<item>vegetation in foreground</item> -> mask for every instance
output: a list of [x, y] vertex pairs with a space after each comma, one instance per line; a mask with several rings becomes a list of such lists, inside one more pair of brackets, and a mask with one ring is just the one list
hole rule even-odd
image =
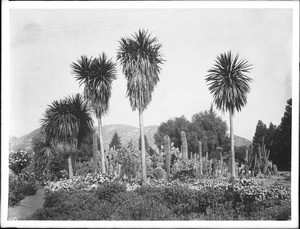
[[291, 215], [290, 194], [290, 188], [279, 183], [276, 183], [269, 187], [264, 186], [248, 179], [240, 179], [232, 183], [226, 179], [207, 179], [197, 180], [188, 178], [182, 181], [171, 179], [169, 181], [163, 180], [147, 179], [147, 187], [141, 186], [141, 179], [116, 179], [105, 175], [88, 174], [87, 176], [83, 176], [67, 180], [62, 180], [58, 182], [52, 182], [47, 185], [44, 206], [43, 208], [36, 211], [29, 219], [34, 220], [289, 220]]

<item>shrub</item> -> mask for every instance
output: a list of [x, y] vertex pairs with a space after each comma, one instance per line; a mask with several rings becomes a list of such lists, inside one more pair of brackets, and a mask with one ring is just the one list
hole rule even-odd
[[154, 169], [153, 172], [153, 176], [157, 179], [159, 180], [165, 178], [165, 171], [160, 167], [158, 167]]
[[170, 220], [175, 219], [175, 217], [170, 209], [155, 199], [150, 197], [141, 196], [136, 192], [127, 192], [123, 193], [120, 193], [113, 198], [112, 202], [115, 209], [112, 214], [110, 218], [112, 220]]
[[195, 178], [195, 171], [192, 169], [188, 169], [190, 170], [183, 170], [176, 173], [173, 178], [175, 180], [177, 179], [184, 182], [192, 178]]
[[87, 161], [83, 162], [75, 163], [74, 169], [75, 171], [76, 176], [85, 176], [90, 173], [99, 172], [95, 167], [95, 163], [92, 161]]
[[96, 194], [99, 200], [110, 201], [113, 196], [121, 192], [125, 192], [126, 190], [126, 185], [118, 182], [106, 182], [104, 183], [96, 189]]
[[16, 174], [19, 174], [21, 171], [23, 169], [30, 164], [31, 158], [28, 152], [27, 151], [19, 150], [16, 152], [11, 152], [9, 156], [9, 168], [13, 170]]
[[38, 186], [36, 182], [32, 179], [28, 178], [24, 175], [25, 176], [20, 176], [23, 174], [19, 174], [19, 176], [15, 176], [11, 174], [9, 176], [9, 192], [8, 205], [10, 206], [14, 206], [19, 205], [21, 200], [25, 198], [26, 196], [33, 195], [35, 194], [38, 188]]
[[45, 197], [44, 208], [38, 210], [34, 213], [30, 219], [39, 220], [103, 220], [108, 219], [111, 214], [112, 207], [110, 203], [104, 201], [100, 201], [97, 197], [94, 192], [89, 192], [82, 190], [75, 190], [71, 191], [63, 190], [53, 192], [49, 191], [45, 192]]

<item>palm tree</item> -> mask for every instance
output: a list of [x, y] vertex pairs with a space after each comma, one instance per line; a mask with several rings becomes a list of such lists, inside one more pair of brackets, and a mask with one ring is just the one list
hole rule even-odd
[[122, 70], [127, 80], [127, 97], [128, 97], [133, 111], [138, 110], [139, 114], [139, 120], [141, 144], [142, 162], [142, 177], [143, 185], [146, 186], [146, 173], [145, 150], [144, 130], [143, 121], [143, 113], [151, 101], [152, 97], [152, 93], [159, 80], [160, 66], [163, 62], [161, 51], [161, 44], [159, 44], [156, 37], [152, 38], [148, 32], [144, 30], [140, 30], [130, 38], [121, 38], [119, 42], [119, 48], [117, 52], [117, 58], [122, 67]]
[[104, 174], [105, 172], [105, 161], [103, 141], [102, 130], [102, 117], [108, 112], [109, 104], [110, 96], [111, 98], [112, 83], [116, 78], [116, 64], [111, 60], [113, 59], [108, 59], [105, 53], [103, 53], [97, 58], [88, 58], [87, 56], [83, 56], [75, 63], [73, 62], [71, 66], [72, 74], [74, 74], [80, 85], [84, 84], [84, 95], [91, 105], [98, 121], [99, 135], [101, 155], [100, 154], [101, 162], [101, 169]]
[[210, 92], [214, 95], [214, 102], [218, 108], [224, 112], [229, 110], [230, 126], [231, 152], [231, 156], [232, 176], [235, 177], [235, 162], [234, 145], [233, 122], [233, 116], [236, 110], [238, 113], [244, 105], [245, 106], [247, 102], [247, 95], [250, 91], [249, 83], [253, 80], [244, 74], [250, 73], [250, 64], [245, 60], [239, 60], [239, 56], [238, 54], [234, 57], [232, 56], [231, 51], [217, 56], [216, 62], [212, 68], [208, 70], [209, 74], [207, 75], [205, 79], [208, 84]]
[[58, 149], [67, 153], [69, 157], [68, 156], [69, 177], [73, 178], [72, 158], [71, 156], [72, 152], [76, 151], [81, 142], [87, 135], [92, 128], [93, 122], [92, 117], [91, 119], [90, 109], [88, 105], [80, 94], [76, 94], [75, 96], [70, 96], [62, 100], [52, 102], [52, 104], [47, 107], [44, 117], [41, 121], [42, 123], [42, 130], [45, 134], [45, 142], [49, 142], [53, 144]]

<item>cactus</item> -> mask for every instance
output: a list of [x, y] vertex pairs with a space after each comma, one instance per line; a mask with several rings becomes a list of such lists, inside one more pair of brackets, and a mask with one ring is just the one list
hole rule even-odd
[[95, 170], [99, 169], [98, 168], [98, 166], [100, 151], [98, 149], [98, 144], [97, 140], [98, 138], [96, 130], [93, 135], [93, 152], [94, 162]]
[[199, 167], [200, 173], [200, 177], [204, 176], [203, 175], [203, 162], [202, 158], [203, 160], [202, 155], [202, 142], [200, 141], [198, 142], [199, 146], [199, 159], [200, 169]]
[[261, 156], [260, 160], [261, 164], [260, 168], [264, 175], [266, 174], [269, 164], [269, 160], [270, 150], [267, 150], [265, 145], [264, 142], [264, 136], [263, 139], [261, 147], [258, 148], [259, 154], [260, 156], [261, 154]]
[[220, 164], [221, 176], [223, 176], [223, 157], [221, 151], [220, 153]]
[[188, 159], [188, 148], [187, 144], [186, 135], [184, 131], [181, 131], [181, 138], [182, 146], [181, 144], [182, 155], [183, 169], [186, 169], [186, 163]]
[[164, 138], [164, 149], [166, 157], [166, 173], [167, 179], [169, 179], [170, 173], [170, 140], [169, 136], [166, 135]]

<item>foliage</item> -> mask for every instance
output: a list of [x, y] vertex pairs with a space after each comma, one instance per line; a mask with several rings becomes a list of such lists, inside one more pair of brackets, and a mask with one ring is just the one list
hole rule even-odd
[[118, 134], [117, 133], [116, 131], [115, 134], [113, 136], [111, 141], [109, 145], [109, 148], [118, 149], [122, 148], [122, 146], [120, 138]]
[[262, 143], [264, 136], [266, 136], [267, 130], [267, 128], [265, 124], [260, 120], [259, 120], [256, 126], [256, 130], [254, 135], [252, 143], [254, 148], [254, 152], [257, 153], [257, 147], [259, 147]]
[[90, 102], [97, 117], [97, 118], [101, 117], [107, 113], [109, 105], [109, 100], [111, 96], [112, 83], [116, 78], [116, 63], [113, 62], [112, 59], [108, 59], [107, 55], [103, 52], [98, 58], [88, 57], [84, 55], [80, 57], [81, 58], [71, 64], [72, 73], [75, 77], [78, 82], [79, 80], [79, 85], [84, 85], [84, 95], [86, 99]]
[[291, 138], [292, 110], [292, 99], [289, 99], [285, 108], [284, 116], [282, 117], [281, 122], [277, 129], [278, 129], [277, 137], [275, 141], [276, 141], [276, 145], [273, 159], [274, 163], [278, 166], [278, 169], [283, 171], [287, 170], [290, 171], [291, 167]]
[[27, 151], [19, 150], [16, 152], [11, 152], [9, 155], [9, 167], [14, 173], [19, 174], [24, 168], [30, 164], [31, 160], [31, 156], [30, 155]]
[[227, 126], [226, 122], [221, 119], [216, 113], [211, 105], [210, 109], [193, 115], [191, 121], [188, 120], [183, 116], [169, 120], [160, 124], [157, 133], [154, 134], [155, 144], [160, 148], [163, 143], [163, 139], [166, 134], [170, 137], [170, 141], [174, 144], [174, 147], [179, 148], [181, 147], [181, 131], [184, 131], [186, 134], [188, 145], [188, 151], [190, 152], [197, 153], [199, 150], [198, 140], [202, 141], [203, 152], [209, 152], [209, 156], [215, 151], [218, 146], [225, 149], [228, 144], [226, 134], [227, 130]]
[[285, 171], [285, 170], [289, 171], [291, 168], [291, 127], [292, 103], [292, 99], [289, 99], [286, 106], [284, 116], [282, 117], [280, 125], [276, 127], [272, 122], [267, 129], [265, 124], [260, 120], [259, 120], [257, 125], [255, 134], [253, 138], [254, 152], [256, 153], [258, 152], [257, 147], [259, 143], [261, 144], [263, 137], [266, 145], [266, 148], [270, 150], [270, 160], [272, 160], [274, 165], [275, 163], [279, 170]]
[[123, 72], [127, 81], [127, 95], [129, 98], [130, 104], [134, 112], [137, 109], [141, 112], [145, 110], [149, 104], [152, 98], [152, 93], [159, 80], [160, 67], [163, 62], [161, 50], [162, 45], [158, 43], [158, 39], [156, 37], [152, 38], [148, 31], [140, 30], [131, 37], [121, 38], [119, 42], [119, 48], [117, 52], [117, 59], [121, 65]]
[[97, 171], [98, 172], [100, 171], [96, 170], [99, 168], [95, 168], [95, 163], [92, 161], [83, 161], [85, 162], [81, 162], [75, 163], [75, 166], [74, 167], [76, 176], [86, 176], [87, 174], [91, 174]]
[[48, 219], [68, 220], [73, 219], [82, 220], [89, 219], [96, 220], [98, 219], [107, 220], [187, 220], [191, 219], [214, 220], [287, 220], [290, 216], [290, 188], [286, 187], [279, 183], [276, 183], [270, 187], [266, 187], [248, 179], [237, 180], [233, 183], [227, 180], [209, 179], [210, 180], [203, 179], [199, 180], [191, 179], [182, 182], [178, 180], [148, 180], [149, 186], [141, 187], [140, 180], [127, 180], [111, 181], [102, 179], [94, 189], [83, 189], [77, 186], [72, 189], [46, 189], [44, 209], [37, 211], [32, 217], [32, 219]]
[[35, 194], [38, 188], [38, 184], [36, 182], [33, 178], [32, 173], [31, 175], [27, 174], [21, 174], [21, 173], [17, 176], [10, 174], [9, 177], [9, 190], [8, 205], [11, 207], [21, 204], [19, 202], [27, 196]]
[[96, 189], [96, 195], [98, 196], [99, 200], [104, 201], [110, 201], [114, 195], [115, 195], [119, 193], [124, 192], [127, 190], [126, 185], [118, 182], [104, 182], [103, 184]]
[[113, 202], [116, 207], [111, 216], [111, 220], [170, 220], [174, 218], [173, 214], [169, 208], [163, 204], [159, 202], [152, 196], [143, 196], [139, 195], [135, 192], [127, 192], [125, 193], [120, 193], [114, 197]]

